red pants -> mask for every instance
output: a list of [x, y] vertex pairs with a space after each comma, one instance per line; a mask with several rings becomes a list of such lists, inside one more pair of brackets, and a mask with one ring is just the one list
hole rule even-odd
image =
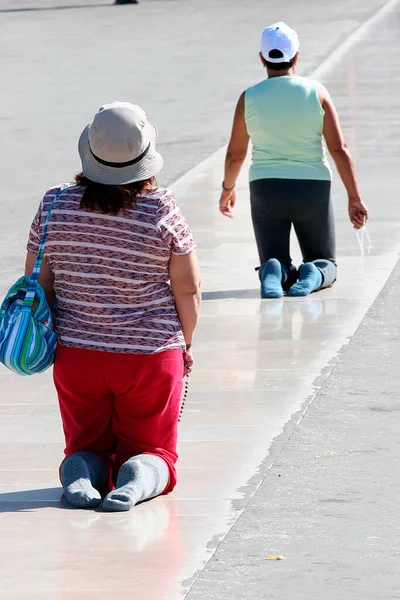
[[163, 493], [170, 493], [176, 484], [177, 434], [177, 424], [182, 390], [183, 364], [182, 350], [173, 350], [152, 354], [131, 354], [113, 353], [80, 349], [58, 345], [54, 367], [54, 380], [58, 396], [66, 443], [65, 456], [80, 451], [90, 451], [100, 456], [108, 464], [113, 482], [121, 464], [134, 455], [148, 453], [160, 456], [168, 464], [170, 475], [169, 484]]

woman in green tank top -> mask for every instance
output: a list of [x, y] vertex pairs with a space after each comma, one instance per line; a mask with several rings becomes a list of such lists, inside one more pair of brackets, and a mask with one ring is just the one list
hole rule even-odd
[[[368, 217], [368, 210], [361, 198], [355, 176], [353, 161], [341, 130], [336, 110], [327, 91], [320, 83], [295, 75], [299, 46], [297, 34], [284, 23], [280, 22], [265, 29], [262, 36], [260, 58], [269, 75], [267, 79], [249, 88], [240, 96], [236, 109], [231, 137], [227, 150], [223, 188], [220, 200], [220, 210], [223, 215], [232, 218], [236, 197], [235, 182], [246, 156], [249, 142], [252, 141], [252, 160], [250, 170], [250, 195], [252, 219], [260, 261], [261, 296], [265, 298], [282, 297], [285, 290], [290, 296], [304, 296], [319, 289], [332, 285], [336, 279], [335, 239], [333, 212], [330, 195], [331, 175], [323, 143], [323, 137], [348, 194], [348, 210], [351, 223], [357, 229], [361, 228]], [[295, 229], [304, 261], [298, 270], [293, 266], [290, 254], [290, 233], [292, 225]]]

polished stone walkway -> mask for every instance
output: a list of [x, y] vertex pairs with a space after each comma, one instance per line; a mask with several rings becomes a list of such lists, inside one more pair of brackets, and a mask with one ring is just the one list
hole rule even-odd
[[[315, 398], [292, 421], [272, 448], [268, 459], [262, 467], [263, 480], [253, 497], [196, 580], [186, 598], [192, 600], [256, 599], [261, 600], [355, 600], [395, 600], [400, 598], [400, 542], [398, 532], [400, 488], [399, 393], [400, 267], [399, 262], [387, 284], [368, 313]], [[277, 556], [283, 557], [279, 562], [270, 558]]]
[[[334, 381], [331, 375], [351, 339], [391, 273], [399, 251], [400, 208], [397, 202], [396, 169], [399, 160], [398, 123], [399, 108], [395, 93], [398, 88], [399, 59], [391, 50], [398, 46], [399, 14], [396, 7], [374, 24], [373, 37], [384, 56], [392, 56], [393, 65], [385, 69], [367, 30], [336, 66], [326, 66], [320, 73], [336, 101], [350, 145], [354, 151], [362, 189], [372, 214], [361, 257], [359, 241], [347, 220], [345, 194], [337, 181], [334, 192], [337, 219], [339, 274], [338, 285], [308, 298], [260, 301], [253, 267], [258, 263], [250, 223], [246, 174], [240, 180], [236, 219], [224, 220], [216, 211], [222, 171], [223, 152], [213, 155], [172, 185], [194, 230], [198, 242], [204, 282], [204, 310], [195, 345], [196, 369], [191, 378], [189, 397], [181, 428], [178, 489], [171, 496], [143, 504], [128, 514], [104, 514], [100, 512], [69, 510], [60, 501], [57, 467], [62, 451], [62, 434], [50, 374], [28, 380], [0, 371], [0, 530], [3, 543], [0, 550], [0, 597], [15, 599], [108, 599], [111, 593], [147, 600], [178, 600], [189, 593], [188, 598], [235, 597], [221, 585], [231, 576], [214, 581], [210, 574], [235, 529], [235, 522], [251, 510], [251, 500], [280, 450], [286, 447], [299, 419], [315, 396]], [[174, 164], [168, 178], [180, 174], [179, 158], [189, 169], [223, 141], [217, 135], [210, 144], [207, 134], [214, 126], [200, 100], [183, 117], [181, 130], [176, 113], [182, 100], [174, 97], [171, 80], [160, 89], [160, 103], [164, 89], [171, 101], [159, 107], [159, 112], [174, 114], [172, 125], [164, 128], [168, 141], [163, 151]], [[13, 164], [18, 148], [27, 157], [21, 138], [13, 137], [19, 113], [10, 100], [18, 95], [18, 86], [3, 102], [12, 116], [5, 126], [5, 137], [10, 143], [8, 182], [19, 203], [16, 207], [2, 199], [2, 211], [10, 217], [1, 226], [6, 239], [15, 244], [15, 262], [4, 267], [0, 284], [4, 289], [21, 264], [24, 240], [19, 216], [24, 213], [25, 226], [30, 217], [20, 202], [29, 195], [27, 188], [22, 194]], [[331, 20], [340, 18], [333, 7], [307, 2], [308, 13], [299, 18], [304, 31], [304, 50], [315, 48], [318, 26], [331, 9]], [[349, 2], [349, 20], [339, 22], [334, 45], [383, 3], [375, 1], [366, 12], [363, 2]], [[220, 118], [230, 122], [234, 99], [249, 76], [259, 78], [259, 70], [245, 73], [239, 68], [240, 83], [230, 81], [228, 102], [220, 85], [217, 94]], [[40, 109], [34, 91], [35, 123], [25, 122], [29, 138], [43, 124], [47, 141], [59, 126], [54, 105], [46, 121], [45, 101]], [[65, 94], [54, 92], [67, 113], [66, 121], [76, 129], [82, 117], [74, 87]], [[63, 150], [58, 140], [57, 150], [48, 160], [61, 180], [60, 152], [70, 170], [76, 162], [73, 149]], [[175, 148], [191, 134], [190, 113], [201, 137], [201, 148], [188, 157], [187, 147]], [[34, 188], [53, 183], [42, 159], [30, 171]], [[238, 15], [226, 17], [232, 32], [242, 27], [246, 9], [238, 2]], [[248, 542], [243, 565], [251, 565], [252, 530], [241, 530], [241, 537]], [[331, 49], [332, 38], [326, 38], [317, 62], [305, 64], [303, 72], [312, 70]], [[97, 71], [98, 90], [87, 89], [86, 111], [105, 85]], [[180, 9], [181, 29], [191, 21], [192, 6], [186, 16], [179, 2], [171, 2], [172, 12]], [[46, 17], [56, 44], [58, 16], [49, 10]], [[168, 50], [168, 61], [183, 62], [179, 43]], [[31, 36], [39, 25], [24, 14], [23, 26]], [[249, 18], [249, 30], [259, 30], [260, 9]], [[220, 550], [197, 583], [193, 583], [221, 542]], [[100, 28], [107, 29], [103, 8], [96, 10]], [[161, 10], [161, 2], [151, 1], [145, 10]], [[261, 600], [271, 597], [258, 590], [249, 597]], [[170, 78], [178, 83], [178, 65], [173, 66]], [[71, 145], [76, 131], [61, 134]], [[43, 72], [39, 81], [51, 89], [50, 81]], [[16, 14], [12, 16], [12, 31], [17, 32]], [[79, 50], [71, 49], [73, 66]], [[315, 4], [315, 22], [308, 23]], [[76, 27], [78, 18], [68, 11]], [[270, 598], [296, 598], [279, 594]], [[306, 591], [304, 597], [320, 599]], [[30, 196], [30, 208], [38, 200]], [[44, 157], [48, 150], [39, 142]], [[205, 61], [199, 58], [199, 72]], [[41, 46], [35, 60], [40, 62]], [[234, 544], [228, 550], [235, 555]]]

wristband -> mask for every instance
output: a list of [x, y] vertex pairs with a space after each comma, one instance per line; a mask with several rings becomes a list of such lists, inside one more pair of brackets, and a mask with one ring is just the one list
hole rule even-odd
[[186, 347], [186, 351], [189, 351], [191, 349], [192, 345], [191, 343], [189, 344], [187, 344]]
[[235, 188], [235, 184], [233, 184], [233, 186], [229, 188], [226, 188], [224, 184], [224, 180], [222, 183], [222, 189], [225, 191], [231, 191]]

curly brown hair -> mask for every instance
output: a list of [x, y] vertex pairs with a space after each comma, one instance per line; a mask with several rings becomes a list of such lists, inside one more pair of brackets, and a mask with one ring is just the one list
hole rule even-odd
[[75, 176], [75, 181], [77, 185], [86, 187], [80, 203], [80, 208], [92, 212], [99, 212], [103, 214], [117, 215], [119, 213], [128, 210], [137, 205], [136, 198], [146, 190], [150, 190], [154, 187], [155, 181], [153, 177], [145, 180], [121, 185], [106, 185], [95, 182], [89, 179], [81, 172]]

